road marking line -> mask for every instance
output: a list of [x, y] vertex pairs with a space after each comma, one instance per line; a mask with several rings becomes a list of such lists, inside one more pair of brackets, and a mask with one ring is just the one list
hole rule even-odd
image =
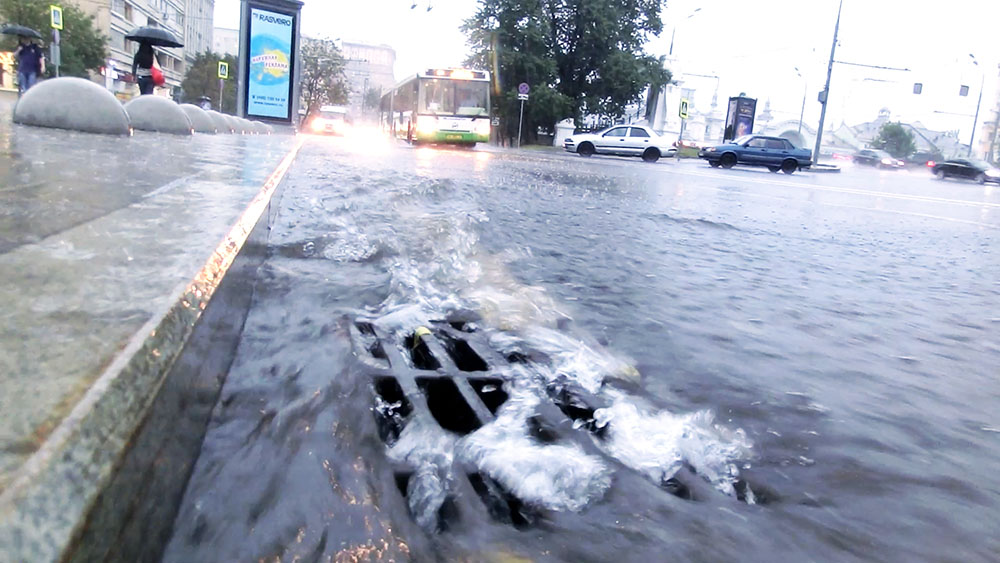
[[[810, 189], [876, 197], [933, 203], [941, 203], [964, 206], [1000, 208], [1000, 203], [976, 202], [965, 200], [957, 200], [928, 196], [908, 195], [848, 188], [793, 183], [779, 180], [768, 181], [755, 178], [741, 178], [740, 180], [751, 183], [774, 186], [780, 186]], [[678, 174], [716, 179], [722, 179], [726, 177], [719, 174], [708, 174], [700, 172], [686, 171], [674, 171]]]

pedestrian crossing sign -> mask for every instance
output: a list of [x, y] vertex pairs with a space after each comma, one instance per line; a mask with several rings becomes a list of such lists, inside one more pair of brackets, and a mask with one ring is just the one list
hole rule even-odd
[[679, 112], [678, 114], [681, 119], [687, 119], [688, 117], [689, 99], [681, 99], [679, 108]]
[[59, 30], [63, 30], [63, 17], [62, 8], [57, 5], [50, 5], [50, 22], [53, 29]]
[[223, 61], [218, 61], [218, 78], [223, 79], [228, 79], [228, 63]]

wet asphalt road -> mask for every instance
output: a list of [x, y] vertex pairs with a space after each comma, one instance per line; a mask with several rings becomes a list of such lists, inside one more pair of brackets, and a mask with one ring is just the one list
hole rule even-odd
[[[538, 152], [415, 148], [364, 139], [313, 138], [307, 141], [289, 175], [271, 249], [239, 349], [182, 504], [165, 561], [280, 559], [284, 560], [649, 561], [992, 561], [1000, 551], [1000, 447], [1000, 256], [1000, 187], [934, 179], [923, 170], [900, 172], [847, 168], [842, 174], [775, 174], [755, 169], [714, 170], [699, 162], [657, 162]], [[476, 314], [476, 328], [500, 352], [539, 352], [538, 359], [503, 373], [511, 399], [496, 421], [463, 437], [411, 424], [396, 444], [383, 444], [376, 426], [368, 371], [350, 342], [349, 328], [359, 317], [400, 336], [459, 310]], [[474, 467], [517, 495], [532, 516], [520, 525], [475, 516], [468, 507], [434, 530], [421, 511], [435, 498], [426, 487], [404, 498], [392, 477], [401, 460], [437, 475], [423, 484], [458, 483], [448, 467]], [[532, 402], [549, 400], [538, 387], [556, 381], [587, 389], [611, 405], [593, 416], [609, 429], [589, 447], [545, 450], [554, 445], [523, 438]], [[711, 492], [691, 500], [671, 495], [658, 485], [680, 467], [689, 469]], [[744, 483], [755, 491], [753, 504], [738, 489]]]

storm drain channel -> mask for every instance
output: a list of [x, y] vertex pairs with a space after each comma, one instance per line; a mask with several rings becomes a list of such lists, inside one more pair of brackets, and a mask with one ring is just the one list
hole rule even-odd
[[[371, 322], [358, 320], [350, 327], [354, 347], [371, 376], [374, 405], [372, 409], [381, 440], [389, 447], [396, 443], [406, 425], [417, 419], [423, 424], [432, 424], [459, 436], [470, 434], [491, 421], [508, 398], [502, 374], [511, 364], [535, 361], [522, 354], [502, 355], [489, 345], [485, 334], [464, 323], [440, 321], [418, 328], [402, 337], [384, 331]], [[437, 531], [444, 531], [467, 510], [485, 511], [493, 520], [521, 529], [533, 526], [544, 511], [518, 498], [487, 474], [456, 461], [452, 490], [438, 512]], [[540, 402], [535, 415], [528, 419], [528, 434], [542, 444], [573, 441], [588, 453], [600, 456], [622, 471], [627, 469], [612, 460], [595, 446], [593, 439], [601, 440], [606, 429], [598, 427], [594, 419], [594, 411], [605, 406], [601, 399], [577, 388], [554, 386], [548, 390], [551, 402]], [[665, 492], [686, 500], [699, 500], [720, 496], [687, 466], [675, 476], [658, 484]], [[404, 498], [409, 495], [414, 468], [400, 465], [394, 468], [396, 486]], [[477, 506], [462, 499], [462, 492], [473, 493], [481, 502]], [[739, 500], [745, 501], [746, 483], [739, 481], [736, 486]]]

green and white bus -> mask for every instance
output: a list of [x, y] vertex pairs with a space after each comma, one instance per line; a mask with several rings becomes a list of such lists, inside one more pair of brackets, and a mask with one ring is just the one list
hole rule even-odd
[[385, 132], [412, 143], [447, 143], [473, 145], [478, 142], [488, 142], [490, 138], [490, 75], [485, 71], [462, 69], [429, 69], [400, 82], [380, 99], [380, 125]]

